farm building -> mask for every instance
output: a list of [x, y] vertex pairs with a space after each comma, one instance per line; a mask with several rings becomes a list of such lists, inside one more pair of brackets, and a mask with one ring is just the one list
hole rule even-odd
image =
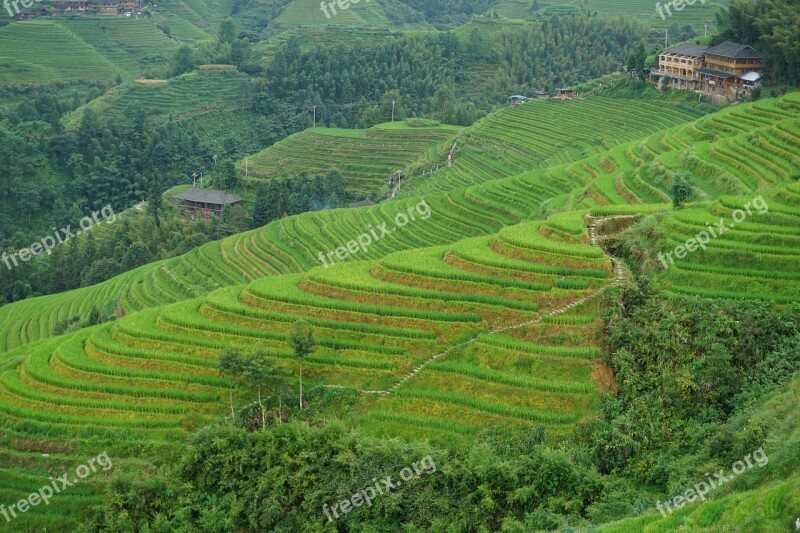
[[704, 65], [704, 56], [708, 47], [703, 45], [683, 44], [664, 50], [659, 57], [658, 69], [651, 70], [651, 76], [663, 77], [672, 81], [670, 87], [678, 88], [699, 89], [701, 82], [700, 70]]
[[578, 95], [574, 89], [563, 88], [561, 89], [557, 89], [554, 98], [559, 99], [573, 99]]
[[123, 15], [138, 10], [141, 4], [141, 0], [52, 0], [52, 11], [53, 15], [69, 14], [97, 14], [105, 16], [114, 16]]
[[739, 78], [743, 81], [743, 86], [746, 90], [750, 90], [761, 85], [762, 79], [763, 78], [761, 74], [757, 72], [752, 71], [744, 74]]
[[732, 96], [740, 89], [751, 90], [761, 79], [762, 63], [760, 54], [750, 46], [729, 41], [713, 47], [702, 45], [684, 44], [669, 48], [660, 54], [658, 67], [651, 71], [651, 78], [676, 88], [697, 90], [709, 94]]
[[518, 105], [526, 103], [528, 99], [527, 97], [520, 95], [514, 95], [509, 97], [509, 102], [510, 100], [511, 105]]
[[234, 205], [241, 203], [243, 199], [239, 197], [220, 190], [191, 188], [183, 192], [173, 196], [184, 212], [193, 216], [198, 213], [205, 217], [212, 215], [220, 216], [224, 207]]
[[49, 15], [47, 9], [39, 7], [39, 8], [23, 9], [14, 15], [14, 20], [31, 20], [41, 16]]

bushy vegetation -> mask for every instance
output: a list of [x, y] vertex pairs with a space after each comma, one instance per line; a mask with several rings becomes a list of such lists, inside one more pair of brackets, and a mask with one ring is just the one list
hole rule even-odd
[[770, 76], [773, 81], [795, 86], [800, 82], [800, 56], [797, 52], [796, 45], [800, 23], [800, 6], [790, 0], [769, 1], [761, 0], [732, 0], [730, 7], [718, 16], [718, 21], [722, 31], [717, 40], [729, 39], [753, 45], [764, 54]]

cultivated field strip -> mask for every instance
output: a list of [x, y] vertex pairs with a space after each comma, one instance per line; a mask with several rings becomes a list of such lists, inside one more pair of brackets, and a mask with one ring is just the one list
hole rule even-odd
[[[443, 169], [429, 176], [413, 180], [403, 192], [405, 196], [447, 191], [521, 173], [534, 168], [546, 168], [581, 159], [619, 144], [650, 135], [671, 127], [686, 123], [696, 117], [687, 111], [636, 101], [592, 97], [571, 101], [541, 100], [493, 113], [476, 124], [460, 140], [453, 167]], [[424, 166], [413, 173], [417, 177]], [[598, 127], [586, 127], [593, 124]]]
[[239, 173], [244, 177], [246, 169], [249, 177], [255, 180], [273, 177], [295, 176], [302, 173], [323, 174], [336, 169], [343, 174], [353, 194], [365, 195], [379, 191], [386, 186], [387, 177], [394, 171], [404, 169], [429, 151], [444, 147], [461, 129], [450, 126], [423, 128], [410, 128], [397, 123], [379, 126], [366, 130], [339, 130], [327, 128], [310, 129], [289, 137], [248, 159], [246, 166], [244, 160], [239, 163]]

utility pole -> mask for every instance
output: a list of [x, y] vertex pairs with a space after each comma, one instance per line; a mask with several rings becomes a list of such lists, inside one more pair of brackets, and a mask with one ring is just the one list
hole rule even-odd
[[246, 178], [249, 176], [248, 169], [248, 158], [246, 158], [245, 162]]
[[669, 31], [667, 28], [665, 31], [665, 48], [668, 48], [669, 44]]
[[196, 187], [196, 178], [198, 174], [197, 173], [193, 173], [192, 175], [193, 181], [193, 187], [197, 188]]
[[314, 128], [316, 128], [316, 110], [317, 106], [315, 105], [314, 104], [313, 109], [314, 118], [313, 120]]
[[396, 101], [394, 99], [392, 102], [392, 123], [394, 122], [395, 108]]
[[709, 24], [706, 22], [704, 25], [704, 35], [707, 36], [708, 32]]

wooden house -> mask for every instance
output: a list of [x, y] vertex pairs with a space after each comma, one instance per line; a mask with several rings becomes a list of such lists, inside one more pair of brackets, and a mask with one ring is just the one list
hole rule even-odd
[[194, 216], [198, 214], [206, 218], [212, 215], [220, 216], [225, 207], [235, 205], [240, 203], [244, 200], [239, 197], [220, 190], [195, 188], [191, 188], [172, 197], [174, 198], [185, 213]]

